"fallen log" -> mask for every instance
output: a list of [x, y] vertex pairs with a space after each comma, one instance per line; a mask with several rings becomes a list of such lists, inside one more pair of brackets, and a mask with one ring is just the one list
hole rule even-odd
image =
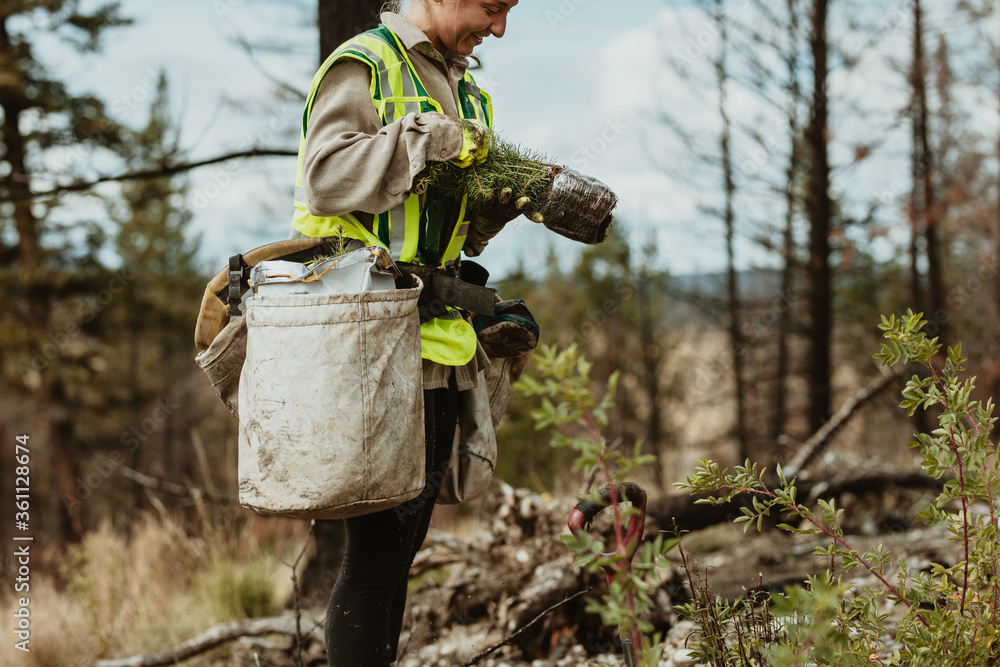
[[[800, 501], [812, 502], [821, 497], [825, 499], [838, 498], [848, 493], [857, 495], [888, 492], [896, 490], [939, 492], [948, 478], [935, 479], [918, 470], [864, 470], [840, 472], [836, 476], [799, 480], [795, 481]], [[740, 516], [742, 507], [751, 507], [752, 501], [748, 495], [739, 496], [730, 502], [719, 505], [696, 504], [697, 500], [707, 498], [709, 494], [672, 494], [647, 502], [647, 526], [651, 534], [656, 531], [671, 531], [675, 520], [681, 532], [689, 532], [728, 522]], [[771, 517], [776, 523], [778, 517]]]

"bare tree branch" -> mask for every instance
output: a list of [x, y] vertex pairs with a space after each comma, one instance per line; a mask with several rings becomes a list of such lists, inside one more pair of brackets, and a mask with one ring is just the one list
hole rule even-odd
[[893, 381], [902, 376], [907, 367], [901, 365], [882, 376], [873, 380], [865, 387], [856, 392], [833, 414], [829, 420], [804, 443], [799, 446], [795, 455], [783, 468], [788, 477], [792, 477], [798, 473], [819, 454], [858, 409], [874, 397]]
[[297, 150], [254, 147], [246, 150], [228, 153], [197, 161], [174, 164], [164, 163], [154, 168], [126, 172], [118, 175], [102, 176], [92, 180], [80, 180], [44, 191], [11, 197], [11, 201], [17, 201], [55, 196], [66, 193], [86, 191], [102, 183], [160, 178], [235, 159], [258, 157], [297, 156]]
[[[176, 495], [189, 498], [196, 495], [189, 487], [176, 483], [151, 477], [122, 464], [103, 456], [97, 456], [100, 460], [115, 467], [116, 471], [123, 476], [149, 489], [164, 491]], [[232, 497], [216, 495], [199, 489], [198, 495], [218, 503], [236, 504], [238, 500]]]
[[257, 58], [255, 53], [253, 47], [242, 32], [238, 32], [235, 36], [236, 42], [244, 51], [250, 60], [253, 66], [264, 76], [279, 88], [291, 94], [296, 98], [304, 102], [308, 99], [307, 94], [275, 76], [263, 66]]

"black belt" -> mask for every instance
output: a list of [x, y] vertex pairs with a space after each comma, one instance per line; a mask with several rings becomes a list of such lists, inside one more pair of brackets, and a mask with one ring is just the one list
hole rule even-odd
[[454, 267], [445, 268], [401, 263], [396, 264], [403, 271], [420, 278], [423, 283], [423, 289], [418, 300], [421, 323], [445, 314], [447, 305], [474, 313], [490, 315], [494, 313], [496, 289], [484, 286], [489, 272], [474, 262], [464, 262], [459, 270]]

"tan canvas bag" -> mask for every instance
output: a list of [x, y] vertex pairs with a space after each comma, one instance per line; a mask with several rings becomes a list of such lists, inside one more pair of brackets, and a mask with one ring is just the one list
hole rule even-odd
[[422, 373], [417, 305], [420, 285], [412, 288], [354, 293], [256, 296], [248, 302], [246, 314], [246, 355], [239, 386], [239, 497], [242, 504], [260, 513], [313, 518], [346, 518], [389, 508], [416, 497], [424, 489], [425, 473]]
[[[529, 355], [520, 357], [493, 359], [489, 367], [481, 372], [477, 389], [460, 393], [461, 405], [449, 470], [444, 480], [438, 502], [454, 504], [473, 499], [485, 492], [491, 481], [497, 458], [496, 431], [512, 394], [511, 386], [521, 375]], [[406, 501], [418, 495], [423, 486], [423, 471], [419, 489], [408, 488], [397, 496], [393, 493], [378, 501], [369, 498], [366, 502], [348, 501], [340, 510], [333, 506], [344, 499], [333, 500], [333, 505], [317, 507], [315, 501], [303, 500], [304, 496], [331, 499], [335, 493], [317, 491], [317, 487], [342, 485], [338, 477], [325, 480], [315, 474], [308, 475], [297, 501], [286, 504], [287, 487], [267, 474], [270, 469], [249, 458], [266, 459], [265, 449], [252, 450], [245, 424], [240, 422], [240, 502], [258, 512], [315, 518], [333, 518], [360, 514]], [[195, 357], [222, 401], [235, 416], [240, 417], [240, 388], [247, 352], [248, 330], [247, 317], [227, 317], [225, 305], [218, 296], [226, 286], [226, 269], [218, 273], [207, 286], [196, 330], [196, 346], [203, 351]], [[262, 246], [244, 255], [250, 265], [294, 252], [306, 252], [325, 239], [296, 239]], [[401, 442], [413, 442], [413, 433], [418, 433], [422, 452], [422, 390], [418, 385], [419, 404], [414, 403], [407, 415], [413, 418], [412, 433], [403, 433]], [[323, 378], [335, 396], [341, 391], [341, 383]], [[280, 475], [291, 477], [291, 470], [301, 470], [303, 466], [298, 462]], [[306, 373], [314, 372], [318, 365], [308, 358]], [[244, 401], [244, 414], [254, 414], [250, 405]], [[276, 342], [284, 350], [286, 338]], [[256, 394], [252, 401], [260, 401]]]
[[[239, 497], [241, 504], [258, 512], [306, 518], [345, 518], [388, 508], [419, 495], [425, 483], [422, 374], [417, 300], [422, 286], [417, 279], [410, 288], [328, 294], [258, 294], [245, 302], [245, 315], [229, 317], [221, 296], [229, 282], [225, 269], [208, 284], [196, 329], [196, 345], [203, 350], [196, 358], [222, 401], [239, 420]], [[250, 266], [294, 253], [309, 253], [322, 239], [300, 239], [266, 245], [242, 256]]]

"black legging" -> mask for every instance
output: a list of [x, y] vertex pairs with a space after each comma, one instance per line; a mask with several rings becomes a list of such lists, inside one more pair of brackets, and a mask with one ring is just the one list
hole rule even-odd
[[408, 571], [426, 536], [432, 512], [450, 457], [458, 411], [458, 392], [453, 386], [443, 389], [425, 391], [426, 486], [420, 496], [395, 508], [345, 520], [346, 546], [340, 573], [331, 595], [326, 618], [326, 642], [329, 665], [333, 667], [385, 667], [395, 660], [406, 600]]

